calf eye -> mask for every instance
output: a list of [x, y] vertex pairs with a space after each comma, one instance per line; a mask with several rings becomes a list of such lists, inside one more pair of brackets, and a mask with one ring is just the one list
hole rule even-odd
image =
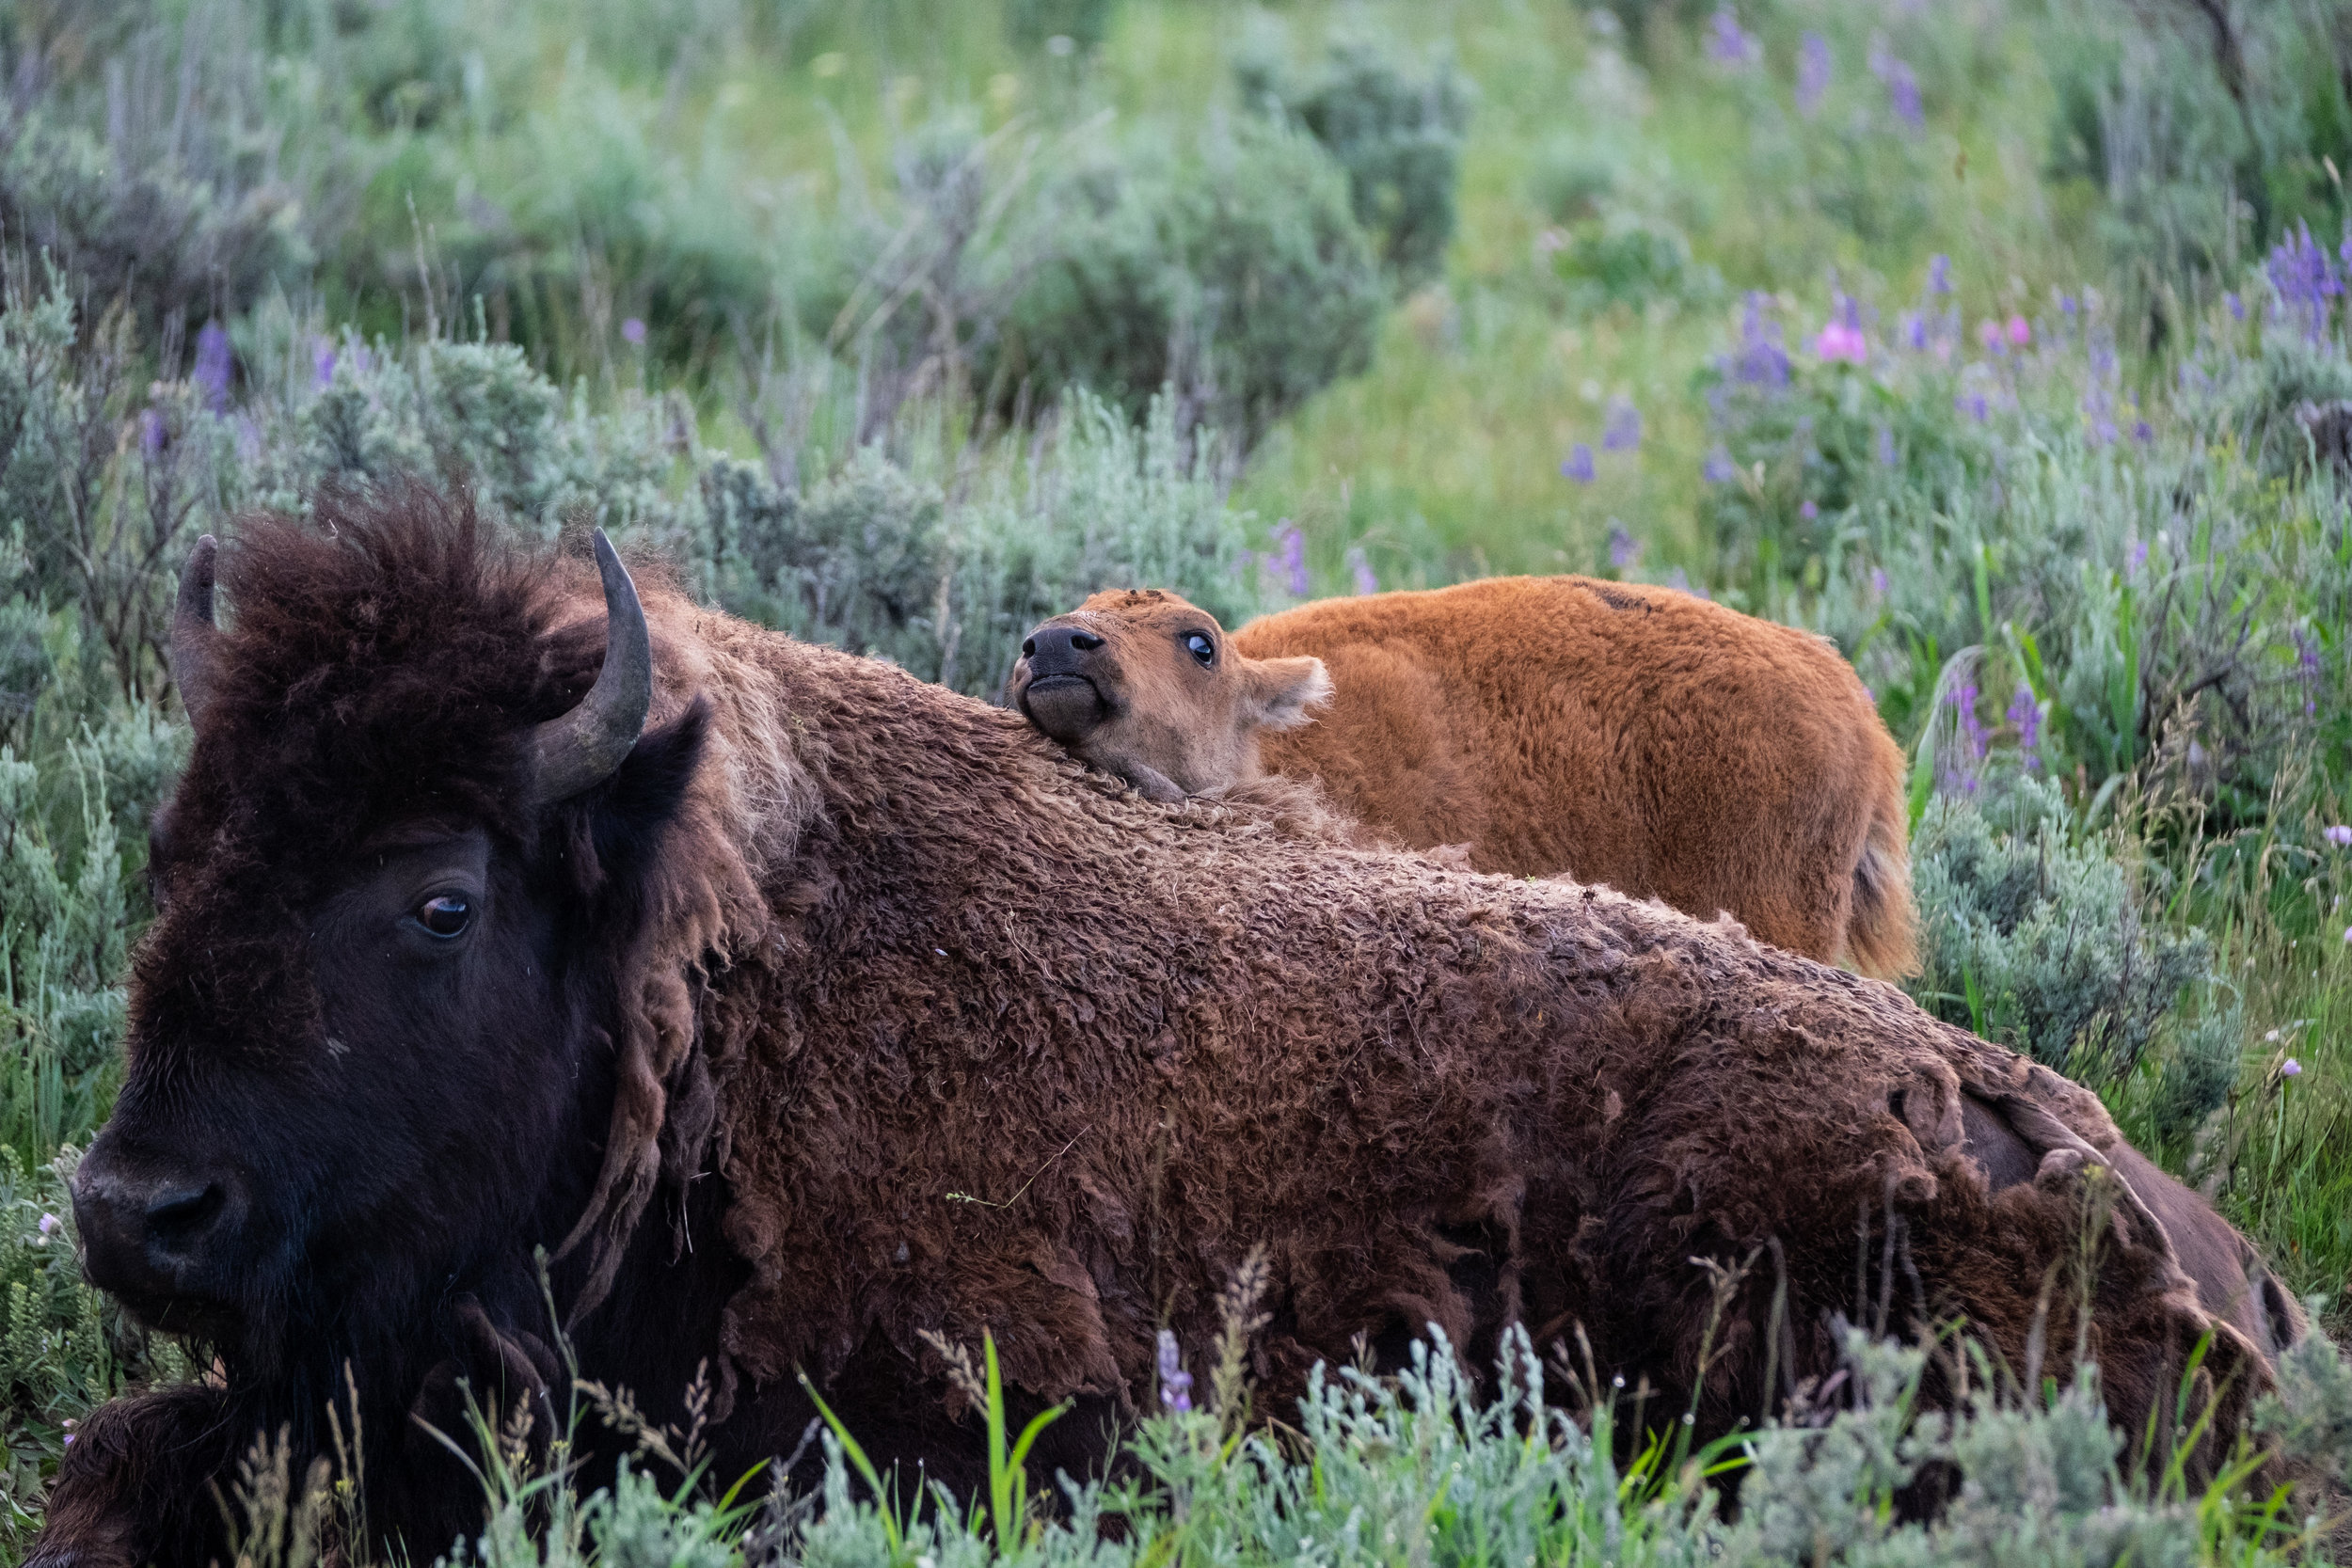
[[426, 900], [417, 911], [414, 917], [431, 935], [446, 939], [460, 936], [469, 927], [473, 916], [469, 901], [463, 895], [446, 894]]
[[1205, 667], [1214, 661], [1216, 650], [1213, 641], [1204, 634], [1197, 632], [1186, 635], [1185, 646], [1198, 662]]

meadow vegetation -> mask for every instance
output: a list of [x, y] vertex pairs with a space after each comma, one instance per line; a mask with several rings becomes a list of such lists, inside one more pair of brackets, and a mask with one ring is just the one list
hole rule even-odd
[[[197, 535], [248, 509], [415, 474], [472, 485], [516, 529], [549, 538], [604, 526], [726, 610], [992, 696], [1026, 626], [1110, 583], [1174, 587], [1232, 624], [1305, 597], [1562, 570], [1697, 591], [1834, 640], [1910, 752], [1924, 1006], [2091, 1084], [2139, 1144], [2217, 1198], [2340, 1335], [2352, 1251], [2352, 7], [2344, 0], [1613, 0], [1582, 6], [806, 0], [27, 0], [0, 16], [0, 1563], [21, 1555], [72, 1421], [112, 1390], [195, 1375], [202, 1353], [141, 1332], [77, 1279], [63, 1181], [114, 1095], [125, 955], [145, 919], [145, 824], [189, 744], [162, 654], [171, 581]], [[1432, 1560], [2249, 1561], [2331, 1553], [2328, 1523], [2231, 1475], [2204, 1487], [2123, 1462], [2086, 1377], [1979, 1378], [1979, 1405], [1948, 1422], [1912, 1410], [1928, 1348], [1856, 1334], [1847, 1385], [1699, 1456], [1630, 1391], [1572, 1388], [1573, 1357], [1518, 1344], [1480, 1402], [1442, 1344], [1392, 1383], [1333, 1368], [1307, 1407], [1249, 1427], [1232, 1346], [1169, 1347], [1165, 1414], [1136, 1434], [1133, 1476], [1064, 1493], [1005, 1458], [993, 1497], [853, 1502], [854, 1431], [826, 1431], [827, 1492], [793, 1500], [698, 1470], [690, 1433], [654, 1434], [618, 1485], [579, 1497], [561, 1466], [488, 1474], [491, 1530], [460, 1555], [492, 1562]], [[2352, 1459], [2352, 1378], [2324, 1342], [2298, 1356], [2269, 1433], [2322, 1470]], [[343, 1498], [258, 1452], [241, 1501], [260, 1562], [305, 1562]], [[1954, 1467], [1965, 1481], [1933, 1526], [1904, 1522], [1890, 1501]], [[1701, 1480], [1743, 1470], [1735, 1511]]]

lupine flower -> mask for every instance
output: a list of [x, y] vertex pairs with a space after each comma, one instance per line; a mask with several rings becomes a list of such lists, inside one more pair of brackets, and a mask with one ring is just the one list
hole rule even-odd
[[1613, 566], [1619, 571], [1630, 570], [1637, 565], [1643, 551], [1643, 543], [1632, 537], [1620, 521], [1612, 518], [1608, 539], [1608, 556]]
[[1817, 503], [1810, 498], [1800, 503], [1799, 515], [1801, 519], [1809, 522], [1818, 518], [1819, 511]]
[[1708, 455], [1703, 464], [1702, 475], [1707, 483], [1717, 484], [1728, 483], [1736, 476], [1737, 471], [1726, 450], [1719, 445]]
[[1891, 468], [1899, 466], [1899, 454], [1891, 427], [1881, 425], [1877, 431], [1877, 454], [1879, 462], [1883, 466]]
[[1883, 598], [1889, 590], [1890, 580], [1883, 567], [1873, 567], [1869, 575], [1869, 582], [1873, 597]]
[[157, 410], [151, 408], [142, 411], [139, 421], [141, 451], [146, 457], [152, 459], [161, 452], [166, 440], [167, 429], [163, 415]]
[[1288, 594], [1295, 598], [1305, 598], [1310, 592], [1311, 582], [1306, 562], [1303, 532], [1285, 518], [1278, 525], [1274, 537], [1279, 553], [1269, 562], [1284, 575]]
[[1714, 13], [1708, 45], [1708, 55], [1718, 63], [1734, 67], [1745, 67], [1760, 57], [1760, 44], [1756, 39], [1744, 31], [1731, 8], [1724, 6]]
[[2001, 324], [1995, 318], [1987, 318], [1979, 325], [1979, 338], [1981, 346], [1988, 355], [1998, 357], [2005, 353], [2005, 337]]
[[1928, 288], [1931, 294], [1941, 296], [1949, 294], [1952, 291], [1950, 277], [1950, 261], [1947, 255], [1939, 253], [1931, 256], [1929, 266]]
[[314, 340], [313, 352], [314, 388], [323, 390], [332, 383], [337, 361], [336, 346], [331, 339], [322, 336]]
[[2306, 717], [2315, 717], [2315, 695], [2322, 672], [2319, 645], [2301, 626], [2292, 628], [2291, 634], [2297, 650], [2297, 674], [2306, 690]]
[[2338, 824], [2329, 826], [2323, 830], [2323, 838], [2328, 843], [2338, 847], [2352, 847], [2352, 825]]
[[2297, 228], [2274, 249], [2265, 267], [2280, 312], [2299, 325], [2308, 340], [2315, 343], [2325, 337], [2332, 298], [2343, 293], [2343, 283], [2325, 249], [2313, 243], [2307, 224], [2298, 220]]
[[621, 336], [630, 346], [643, 346], [646, 338], [646, 325], [641, 318], [632, 316], [625, 319], [621, 325]]
[[2280, 1071], [2282, 1078], [2294, 1078], [2301, 1075], [2303, 1069], [2296, 1058], [2289, 1057], [2282, 1062]]
[[1569, 456], [1562, 463], [1561, 471], [1563, 475], [1580, 483], [1592, 483], [1597, 476], [1592, 448], [1586, 443], [1578, 443], [1573, 448]]
[[1956, 396], [1955, 410], [1968, 414], [1979, 423], [1987, 422], [1989, 416], [1989, 401], [1982, 392]]
[[2009, 342], [2012, 347], [2023, 348], [2031, 342], [2031, 331], [2029, 324], [2021, 314], [2013, 314], [2008, 323], [2006, 330]]
[[1947, 697], [1956, 718], [1955, 736], [1962, 744], [1946, 757], [1940, 769], [1944, 788], [1972, 795], [1979, 787], [1979, 768], [1987, 753], [1990, 744], [1976, 711], [1979, 691], [1974, 680], [1969, 678], [1959, 685]]
[[1643, 421], [1637, 408], [1628, 400], [1618, 399], [1613, 402], [1604, 429], [1602, 448], [1611, 451], [1638, 450], [1643, 433]]
[[1924, 115], [1922, 96], [1915, 73], [1906, 62], [1890, 55], [1882, 56], [1883, 70], [1879, 72], [1888, 90], [1890, 108], [1906, 128], [1915, 132], [1923, 128]]
[[2134, 440], [2144, 447], [2153, 444], [2153, 427], [2145, 419], [2136, 420], [2132, 432]]
[[2234, 320], [2241, 323], [2245, 320], [2246, 312], [2242, 297], [2237, 292], [2231, 292], [2225, 294], [2225, 303]]
[[1379, 588], [1377, 578], [1369, 564], [1365, 551], [1359, 546], [1348, 549], [1345, 559], [1354, 579], [1356, 593], [1361, 596], [1376, 594]]
[[191, 378], [203, 392], [206, 404], [216, 410], [226, 406], [232, 370], [232, 358], [228, 334], [217, 319], [211, 319], [199, 332]]
[[[1678, 566], [1669, 572], [1665, 585], [1671, 589], [1703, 599], [1711, 597], [1704, 588], [1691, 583], [1684, 569]], [[1622, 1386], [1622, 1379], [1617, 1386]]]
[[1801, 42], [1796, 95], [1796, 101], [1802, 114], [1809, 118], [1818, 112], [1832, 82], [1833, 63], [1831, 49], [1824, 38], [1817, 32], [1806, 32]]
[[2076, 316], [2079, 310], [2079, 302], [2071, 294], [2061, 293], [2059, 297], [2059, 307], [2062, 316], [2071, 321]]
[[2145, 565], [2149, 553], [2149, 546], [2146, 541], [2134, 540], [2128, 551], [2126, 576], [2126, 581], [2137, 581]]
[[1736, 375], [1741, 383], [1776, 389], [1787, 386], [1791, 369], [1779, 322], [1768, 319], [1763, 311], [1770, 296], [1753, 291], [1746, 296], [1743, 312], [1741, 347], [1737, 357]]
[[2027, 683], [2020, 680], [2006, 716], [2018, 733], [2020, 753], [2024, 767], [2029, 771], [2039, 770], [2038, 744], [2042, 717], [2040, 705]]
[[1188, 1412], [1193, 1408], [1189, 1394], [1193, 1381], [1192, 1376], [1183, 1369], [1179, 1344], [1173, 1332], [1163, 1328], [1157, 1335], [1157, 1371], [1161, 1402], [1165, 1408], [1175, 1413]]

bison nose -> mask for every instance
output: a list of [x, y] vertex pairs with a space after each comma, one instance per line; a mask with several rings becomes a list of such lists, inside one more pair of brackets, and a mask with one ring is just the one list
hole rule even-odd
[[148, 1172], [126, 1167], [95, 1149], [75, 1172], [72, 1196], [77, 1229], [83, 1243], [85, 1272], [93, 1284], [119, 1294], [169, 1297], [187, 1293], [202, 1272], [232, 1206], [228, 1182], [184, 1172]]
[[1076, 626], [1048, 625], [1038, 627], [1023, 644], [1023, 655], [1030, 660], [1032, 678], [1074, 673], [1088, 661], [1084, 657], [1105, 645], [1103, 638]]

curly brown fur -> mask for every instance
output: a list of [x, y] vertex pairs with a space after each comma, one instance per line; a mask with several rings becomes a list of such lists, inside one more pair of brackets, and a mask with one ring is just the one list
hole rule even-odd
[[[98, 1455], [68, 1459], [38, 1561], [201, 1561], [206, 1545], [169, 1534], [204, 1468], [282, 1421], [310, 1451], [346, 1357], [367, 1412], [372, 1518], [434, 1548], [480, 1514], [463, 1477], [404, 1438], [411, 1407], [458, 1377], [505, 1399], [539, 1399], [546, 1323], [529, 1264], [532, 1245], [580, 1238], [553, 1282], [587, 1377], [636, 1390], [650, 1420], [673, 1420], [698, 1357], [718, 1356], [717, 1468], [729, 1475], [794, 1446], [810, 1413], [803, 1370], [867, 1446], [965, 1488], [986, 1472], [934, 1343], [995, 1338], [1016, 1416], [1070, 1398], [1084, 1408], [1050, 1430], [1039, 1463], [1083, 1471], [1149, 1401], [1156, 1330], [1206, 1344], [1219, 1288], [1254, 1245], [1267, 1248], [1269, 1323], [1253, 1347], [1262, 1410], [1285, 1410], [1313, 1364], [1442, 1325], [1476, 1366], [1513, 1319], [1549, 1339], [1581, 1326], [1601, 1367], [1643, 1378], [1709, 1436], [1766, 1408], [1768, 1284], [1734, 1298], [1701, 1383], [1698, 1354], [1714, 1294], [1695, 1258], [1734, 1261], [1776, 1239], [1787, 1259], [1791, 1380], [1832, 1370], [1828, 1316], [1886, 1300], [1894, 1332], [1962, 1313], [2009, 1366], [2025, 1367], [2045, 1278], [2059, 1279], [2049, 1343], [2071, 1346], [2067, 1301], [2086, 1300], [2112, 1410], [2132, 1430], [2163, 1402], [2201, 1335], [2224, 1433], [2268, 1379], [2259, 1347], [2206, 1312], [2161, 1227], [2100, 1212], [2092, 1179], [2026, 1146], [2037, 1177], [1995, 1191], [1965, 1133], [1968, 1097], [2034, 1122], [2052, 1149], [2122, 1150], [2095, 1097], [1923, 1014], [1896, 991], [1600, 889], [1476, 876], [1361, 847], [1295, 791], [1165, 809], [1075, 764], [1020, 721], [873, 662], [796, 643], [655, 590], [646, 594], [660, 687], [645, 735], [615, 778], [579, 799], [531, 810], [516, 735], [572, 702], [595, 675], [603, 609], [582, 563], [506, 552], [461, 510], [415, 494], [381, 508], [329, 511], [326, 531], [257, 522], [229, 559], [227, 669], [155, 847], [162, 913], [137, 958], [125, 1094], [80, 1171], [215, 1181], [226, 1196], [167, 1291], [132, 1303], [151, 1321], [199, 1323], [221, 1342], [230, 1378], [166, 1488]], [[403, 902], [448, 876], [476, 891], [481, 924], [449, 958], [398, 923]], [[126, 1434], [179, 1405], [108, 1407]], [[1869, 1248], [1856, 1301], [1856, 1224], [1901, 1244]]]

